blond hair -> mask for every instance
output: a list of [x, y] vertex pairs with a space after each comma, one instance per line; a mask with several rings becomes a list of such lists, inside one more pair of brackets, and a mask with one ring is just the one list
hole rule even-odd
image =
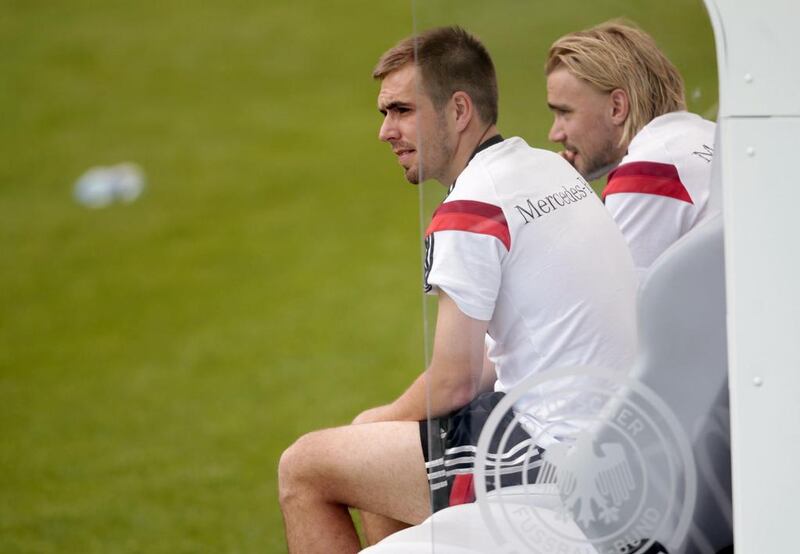
[[620, 144], [626, 146], [641, 128], [654, 118], [662, 114], [686, 109], [683, 80], [677, 69], [658, 48], [653, 38], [630, 23], [620, 20], [612, 20], [583, 31], [567, 34], [555, 41], [550, 49], [545, 66], [546, 76], [563, 65], [574, 76], [605, 92], [621, 89], [627, 93], [630, 105], [629, 114], [625, 122]]
[[430, 97], [435, 107], [440, 110], [456, 91], [466, 92], [470, 97], [481, 120], [486, 123], [496, 123], [498, 116], [498, 91], [494, 65], [486, 49], [479, 40], [459, 26], [434, 28], [404, 39], [382, 55], [372, 74], [374, 79], [383, 80], [386, 76], [410, 63], [415, 63], [420, 72], [422, 88]]

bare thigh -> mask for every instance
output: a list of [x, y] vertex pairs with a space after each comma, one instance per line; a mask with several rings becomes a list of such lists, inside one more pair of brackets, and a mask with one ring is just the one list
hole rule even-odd
[[328, 429], [311, 433], [301, 438], [292, 448], [299, 448], [292, 458], [303, 465], [305, 475], [327, 500], [413, 524], [418, 524], [430, 514], [429, 492], [417, 422], [379, 422]]

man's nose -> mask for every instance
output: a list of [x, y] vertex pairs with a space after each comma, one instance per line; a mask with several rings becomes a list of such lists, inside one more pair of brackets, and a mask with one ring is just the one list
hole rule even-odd
[[379, 138], [381, 141], [388, 142], [394, 140], [398, 138], [398, 133], [396, 125], [392, 121], [387, 115], [384, 119], [379, 130]]
[[564, 142], [566, 137], [562, 127], [556, 118], [554, 120], [548, 135], [548, 139], [552, 142]]

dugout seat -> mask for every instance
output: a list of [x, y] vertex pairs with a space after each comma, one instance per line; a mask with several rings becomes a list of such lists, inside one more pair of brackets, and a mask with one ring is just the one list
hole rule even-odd
[[[653, 265], [644, 277], [638, 298], [639, 350], [630, 374], [659, 395], [673, 411], [691, 445], [695, 461], [697, 477], [697, 496], [687, 538], [680, 542], [669, 536], [654, 536], [670, 554], [717, 553], [733, 545], [728, 397], [725, 281], [722, 215], [717, 212], [669, 248]], [[471, 504], [442, 510], [418, 526], [400, 532], [363, 551], [368, 554], [381, 554], [411, 552], [435, 552], [439, 554], [468, 554], [499, 552], [484, 524], [478, 506]], [[536, 509], [549, 510], [559, 499], [545, 492], [534, 499]], [[520, 494], [519, 498], [531, 503], [530, 497]]]

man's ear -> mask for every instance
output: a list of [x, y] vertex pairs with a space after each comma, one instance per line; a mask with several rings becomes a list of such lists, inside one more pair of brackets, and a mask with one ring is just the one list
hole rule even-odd
[[611, 120], [616, 125], [623, 125], [628, 117], [630, 109], [630, 104], [627, 92], [622, 89], [618, 88], [611, 91], [610, 95], [611, 105]]
[[457, 91], [451, 96], [451, 101], [455, 118], [455, 129], [460, 132], [466, 129], [474, 115], [474, 106], [470, 96], [465, 92], [461, 91]]

